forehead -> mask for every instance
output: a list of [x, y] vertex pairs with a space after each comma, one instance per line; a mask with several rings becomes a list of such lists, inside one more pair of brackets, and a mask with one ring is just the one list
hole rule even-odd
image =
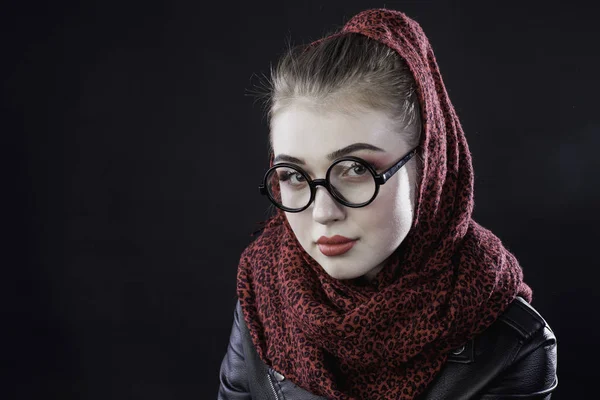
[[393, 153], [402, 147], [401, 138], [394, 125], [393, 121], [385, 112], [369, 109], [347, 113], [334, 110], [318, 109], [313, 106], [297, 102], [277, 112], [271, 123], [271, 138], [274, 155], [285, 154], [316, 161], [324, 158], [329, 153], [354, 143], [361, 142], [371, 144]]

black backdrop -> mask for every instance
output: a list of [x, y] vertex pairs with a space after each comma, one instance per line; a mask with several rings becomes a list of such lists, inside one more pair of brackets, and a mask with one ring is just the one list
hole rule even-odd
[[495, 232], [518, 258], [534, 291], [534, 305], [546, 317], [559, 339], [559, 389], [554, 398], [573, 399], [596, 393], [597, 330], [598, 227], [600, 120], [598, 109], [599, 32], [593, 2], [453, 2], [423, 1], [221, 2], [59, 3], [39, 4], [11, 1], [2, 6], [2, 74], [6, 104], [1, 128], [6, 179], [3, 188], [6, 257], [3, 267], [3, 375], [11, 378], [6, 398], [143, 399], [216, 398], [219, 364], [226, 350], [235, 299], [235, 281], [238, 258], [268, 206], [255, 189], [266, 167], [266, 125], [261, 108], [248, 93], [284, 49], [288, 35], [295, 44], [314, 40], [364, 8], [387, 6], [404, 11], [422, 25], [434, 48], [449, 94], [460, 116], [472, 151], [476, 177], [476, 221]]

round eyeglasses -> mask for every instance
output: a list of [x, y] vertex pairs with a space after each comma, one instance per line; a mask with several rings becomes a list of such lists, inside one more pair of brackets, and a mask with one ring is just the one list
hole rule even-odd
[[336, 201], [347, 207], [356, 208], [364, 207], [372, 202], [378, 194], [380, 185], [384, 184], [405, 164], [416, 154], [416, 147], [380, 175], [371, 164], [360, 158], [352, 156], [345, 156], [335, 161], [327, 170], [325, 179], [311, 179], [308, 174], [295, 164], [285, 163], [279, 163], [270, 168], [265, 174], [263, 182], [259, 187], [260, 193], [267, 196], [275, 206], [287, 212], [300, 212], [308, 208], [315, 198], [317, 186], [324, 186]]

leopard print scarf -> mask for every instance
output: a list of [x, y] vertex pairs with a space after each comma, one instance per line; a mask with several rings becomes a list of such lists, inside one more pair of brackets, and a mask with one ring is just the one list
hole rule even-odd
[[440, 370], [450, 351], [486, 329], [518, 294], [531, 302], [532, 291], [523, 281], [523, 274], [518, 262], [495, 235], [471, 219], [473, 208], [473, 174], [471, 157], [461, 125], [447, 94], [431, 47], [420, 26], [401, 12], [384, 9], [372, 9], [357, 14], [336, 35], [352, 32], [363, 34], [396, 50], [407, 62], [417, 83], [424, 127], [420, 148], [424, 164], [413, 224], [408, 235], [373, 281], [366, 284], [359, 279], [339, 280], [330, 277], [299, 245], [282, 211], [267, 221], [261, 234], [242, 253], [238, 269], [237, 292], [246, 323], [259, 356], [267, 364], [304, 389], [329, 399], [412, 399], [421, 394]]

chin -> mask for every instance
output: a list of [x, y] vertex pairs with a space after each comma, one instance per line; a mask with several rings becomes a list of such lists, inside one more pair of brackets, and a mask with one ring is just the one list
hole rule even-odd
[[335, 265], [321, 264], [322, 267], [328, 275], [335, 279], [340, 280], [344, 280], [357, 278], [365, 274], [365, 272], [359, 271], [353, 271], [352, 269], [348, 269], [347, 265], [344, 265], [344, 263], [339, 263], [342, 265]]

